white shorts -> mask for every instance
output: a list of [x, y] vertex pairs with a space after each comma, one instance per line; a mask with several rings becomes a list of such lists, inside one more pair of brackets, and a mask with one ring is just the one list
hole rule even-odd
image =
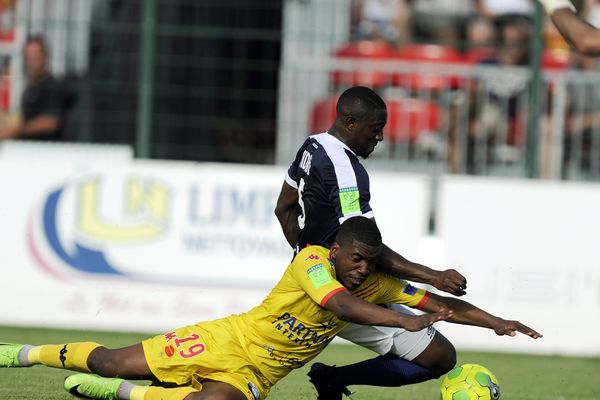
[[[410, 361], [422, 353], [433, 339], [437, 330], [431, 326], [418, 332], [410, 332], [400, 328], [373, 326], [354, 324], [349, 324], [338, 336], [369, 349], [381, 355], [390, 353]], [[411, 315], [416, 314], [408, 308], [398, 304], [387, 304], [387, 307], [396, 311]]]

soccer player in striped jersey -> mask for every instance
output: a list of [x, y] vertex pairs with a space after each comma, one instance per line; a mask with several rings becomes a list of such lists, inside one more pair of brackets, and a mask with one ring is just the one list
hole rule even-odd
[[[358, 157], [367, 158], [383, 138], [383, 129], [387, 121], [387, 110], [383, 99], [372, 90], [365, 87], [353, 87], [342, 93], [336, 106], [336, 118], [329, 131], [310, 136], [300, 148], [286, 175], [275, 210], [286, 239], [296, 252], [308, 245], [330, 246], [341, 223], [352, 216], [375, 217], [370, 206], [369, 177]], [[399, 386], [437, 378], [454, 367], [456, 360], [455, 349], [449, 341], [432, 327], [416, 333], [397, 328], [350, 325], [339, 336], [379, 353], [380, 357], [352, 365], [333, 368], [317, 363], [309, 375], [319, 394], [319, 400], [340, 399], [350, 385]], [[465, 294], [466, 279], [455, 270], [437, 271], [409, 260], [384, 245], [377, 269], [402, 279], [429, 284], [440, 290], [459, 296]], [[401, 312], [411, 313], [408, 309], [390, 303], [389, 307]]]

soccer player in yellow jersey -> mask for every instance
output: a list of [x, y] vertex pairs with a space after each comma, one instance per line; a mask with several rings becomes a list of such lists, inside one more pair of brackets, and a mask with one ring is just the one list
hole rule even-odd
[[[373, 270], [382, 248], [381, 236], [374, 222], [364, 217], [353, 217], [343, 223], [330, 250], [316, 245], [299, 252], [266, 299], [258, 306], [246, 313], [177, 329], [122, 349], [110, 350], [99, 344], [89, 342], [34, 346], [26, 345], [0, 345], [0, 367], [25, 367], [38, 364], [97, 374], [75, 374], [65, 379], [65, 389], [79, 397], [98, 399], [145, 400], [257, 400], [266, 398], [271, 387], [291, 371], [309, 362], [350, 322], [368, 325], [397, 326], [414, 332], [442, 320], [491, 328], [499, 335], [514, 335], [517, 331], [535, 338], [542, 337], [539, 333], [516, 321], [505, 320], [487, 313], [459, 299], [439, 296]], [[396, 302], [427, 311], [424, 315], [406, 315], [374, 304]], [[137, 386], [126, 379], [147, 379], [173, 385], [177, 387]]]

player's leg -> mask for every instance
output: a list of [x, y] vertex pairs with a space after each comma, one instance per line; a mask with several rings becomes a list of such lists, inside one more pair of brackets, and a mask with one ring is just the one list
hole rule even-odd
[[[433, 327], [429, 327], [419, 332], [408, 332], [404, 330], [398, 330], [393, 338], [393, 344], [390, 353], [415, 363], [434, 372], [436, 378], [451, 370], [456, 365], [456, 350], [449, 340]], [[410, 308], [397, 304], [389, 304], [388, 307], [398, 312], [402, 312], [408, 314], [414, 314]]]
[[183, 387], [167, 388], [136, 385], [128, 381], [117, 378], [104, 378], [89, 374], [77, 374], [69, 377], [65, 380], [65, 389], [77, 397], [105, 400], [249, 400], [248, 396], [231, 384], [213, 381], [204, 381], [200, 390], [187, 386]]
[[102, 345], [92, 342], [77, 342], [75, 343], [51, 344], [44, 345], [0, 344], [0, 366], [5, 367], [27, 367], [39, 364], [57, 368], [69, 369], [78, 371], [91, 372], [87, 365], [87, 359], [91, 352]]
[[[354, 364], [335, 368], [316, 363], [309, 374], [319, 393], [321, 398], [342, 398], [341, 394], [347, 385], [398, 386], [417, 383], [436, 378], [448, 371], [454, 366], [456, 358], [455, 350], [450, 342], [432, 327], [418, 332], [408, 332], [402, 329], [356, 325], [351, 324], [339, 336], [381, 354], [380, 356]], [[401, 306], [394, 305], [391, 307], [400, 312], [413, 313]], [[326, 392], [329, 387], [330, 396], [321, 395]], [[325, 389], [319, 390], [319, 385]]]
[[417, 356], [411, 359], [406, 358], [391, 351], [386, 354], [354, 364], [335, 368], [335, 372], [330, 379], [333, 384], [342, 387], [351, 385], [398, 386], [417, 383], [436, 378], [449, 371], [455, 363], [455, 353], [453, 347], [444, 336], [437, 332], [426, 348]]
[[149, 366], [142, 343], [139, 343], [128, 347], [112, 350], [103, 347], [99, 347], [93, 350], [88, 357], [87, 364], [90, 371], [103, 377], [90, 374], [78, 374], [67, 377], [64, 383], [65, 390], [78, 397], [109, 400], [181, 400], [190, 398], [189, 396], [197, 392], [195, 388], [187, 387], [166, 388], [151, 386], [140, 386], [121, 378], [136, 379], [156, 379]]
[[142, 344], [139, 343], [125, 348], [111, 350], [104, 347], [98, 347], [89, 355], [87, 363], [92, 372], [105, 377], [117, 377], [129, 379], [153, 379], [154, 377], [147, 362]]
[[[192, 386], [194, 391], [185, 400], [210, 399], [237, 400], [261, 398], [266, 397], [270, 385], [255, 368], [249, 365], [242, 346], [236, 334], [230, 317], [213, 321], [209, 321], [181, 328], [143, 341], [142, 345], [149, 368], [160, 382], [177, 385], [179, 390], [183, 386]], [[169, 400], [180, 400], [180, 395], [167, 388], [152, 387], [147, 390], [144, 400], [161, 399], [160, 395]], [[135, 391], [144, 390], [137, 387]]]
[[150, 386], [141, 386], [120, 378], [105, 378], [90, 374], [76, 374], [70, 376], [65, 379], [64, 386], [68, 392], [77, 397], [89, 399], [110, 400], [176, 400], [193, 399], [192, 395], [199, 391], [191, 387], [186, 387], [166, 388]]
[[430, 343], [419, 355], [412, 359], [412, 362], [430, 370], [434, 372], [434, 379], [450, 371], [456, 364], [456, 351], [451, 342], [438, 331], [436, 331], [434, 338]]
[[[315, 363], [309, 374], [319, 393], [324, 393], [323, 389], [319, 390], [319, 385], [333, 388], [332, 393], [340, 393], [333, 398], [341, 398], [341, 394], [346, 386], [357, 385], [386, 386], [391, 387], [417, 383], [436, 378], [441, 375], [441, 368], [420, 365], [411, 358], [421, 354], [408, 354], [400, 349], [390, 345], [388, 352], [379, 351], [381, 355], [371, 359], [340, 367], [330, 367]], [[386, 341], [393, 341], [399, 337], [406, 344], [406, 336], [412, 336], [411, 343], [415, 344], [419, 340], [428, 342], [426, 347], [437, 348], [444, 347], [436, 345], [441, 341], [442, 335], [436, 334], [430, 339], [423, 339], [426, 335], [420, 337], [408, 334], [396, 334], [385, 329], [376, 331], [367, 329], [358, 341], [355, 335], [360, 334], [353, 329], [353, 342], [376, 351], [381, 348], [371, 346], [373, 338], [386, 334], [382, 339]], [[363, 337], [368, 339], [366, 343], [362, 341]]]
[[0, 345], [0, 366], [9, 367], [27, 367], [35, 365], [43, 365], [51, 367], [66, 369], [82, 372], [93, 372], [104, 376], [142, 378], [149, 378], [153, 376], [146, 362], [141, 344], [136, 345], [121, 349], [110, 350], [97, 343], [91, 342], [73, 342], [75, 343], [53, 344], [35, 346], [29, 345]]
[[202, 389], [200, 392], [194, 393], [184, 399], [186, 400], [248, 400], [247, 396], [237, 388], [230, 384], [222, 382], [210, 381], [205, 381], [202, 385]]

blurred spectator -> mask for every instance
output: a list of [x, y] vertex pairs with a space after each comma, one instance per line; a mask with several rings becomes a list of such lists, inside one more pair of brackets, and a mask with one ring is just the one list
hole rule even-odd
[[397, 45], [408, 42], [410, 38], [409, 13], [409, 7], [408, 0], [353, 0], [352, 9], [351, 35], [353, 41], [366, 40], [382, 40]]
[[530, 26], [523, 22], [519, 21], [510, 21], [505, 23], [501, 29], [500, 38], [500, 46], [496, 60], [489, 61], [488, 63], [515, 66], [524, 66], [529, 64], [529, 46], [531, 34]]
[[466, 49], [479, 48], [490, 48], [494, 46], [496, 37], [496, 33], [493, 25], [489, 19], [483, 16], [479, 16], [468, 21], [466, 29]]
[[[575, 83], [567, 90], [569, 96], [566, 125], [563, 147], [563, 178], [567, 178], [568, 169], [575, 162], [579, 163], [574, 167], [585, 173], [599, 174], [600, 156], [599, 152], [600, 142], [600, 92], [598, 84], [593, 84], [596, 79], [592, 77], [592, 81], [586, 84], [581, 82]], [[599, 68], [597, 58], [590, 57], [575, 53], [572, 56], [573, 68], [579, 71], [597, 72]], [[595, 165], [596, 170], [592, 170]]]
[[518, 20], [526, 21], [532, 23], [535, 10], [535, 4], [534, 0], [474, 0], [476, 11], [482, 16], [489, 18], [494, 24], [497, 30], [500, 31], [505, 22], [506, 23], [510, 21], [514, 22]]
[[496, 34], [495, 27], [488, 18], [482, 16], [478, 16], [468, 21], [466, 28], [466, 40], [464, 44], [464, 52], [466, 60], [469, 62], [477, 63], [487, 59], [491, 59], [495, 57]]
[[411, 3], [411, 23], [413, 35], [417, 41], [422, 42], [441, 44], [458, 47], [460, 42], [464, 41], [466, 35], [465, 28], [468, 20], [474, 16], [475, 10], [473, 0], [413, 0]]
[[48, 50], [44, 39], [40, 36], [31, 36], [27, 40], [24, 47], [24, 65], [28, 82], [21, 99], [21, 120], [10, 122], [6, 119], [0, 127], [0, 139], [19, 139], [57, 141], [62, 140], [62, 121], [63, 99], [61, 87], [57, 81], [53, 78], [48, 69]]
[[[447, 107], [448, 113], [447, 125], [448, 129], [448, 144], [447, 151], [448, 166], [450, 173], [462, 173], [464, 166], [464, 132], [472, 132], [468, 125], [473, 123], [478, 104], [473, 102], [476, 97], [476, 85], [463, 84], [461, 90], [454, 92]], [[470, 63], [479, 63], [485, 60], [491, 60], [495, 58], [496, 35], [495, 28], [488, 18], [481, 16], [477, 16], [467, 21], [466, 32], [466, 39], [463, 45], [464, 59]]]
[[[470, 148], [488, 148], [488, 153], [484, 156], [487, 162], [496, 160], [506, 162], [514, 160], [516, 146], [520, 146], [523, 136], [526, 107], [525, 101], [528, 87], [527, 76], [520, 70], [512, 67], [526, 66], [529, 61], [529, 51], [530, 26], [522, 21], [507, 21], [502, 28], [500, 35], [500, 46], [494, 59], [483, 60], [482, 65], [491, 65], [508, 68], [500, 73], [496, 70], [489, 73], [482, 71], [480, 78], [473, 87], [471, 94], [470, 106], [478, 108], [471, 110], [471, 120], [469, 132]], [[472, 173], [479, 163], [473, 151], [469, 151], [467, 157], [467, 165]]]

